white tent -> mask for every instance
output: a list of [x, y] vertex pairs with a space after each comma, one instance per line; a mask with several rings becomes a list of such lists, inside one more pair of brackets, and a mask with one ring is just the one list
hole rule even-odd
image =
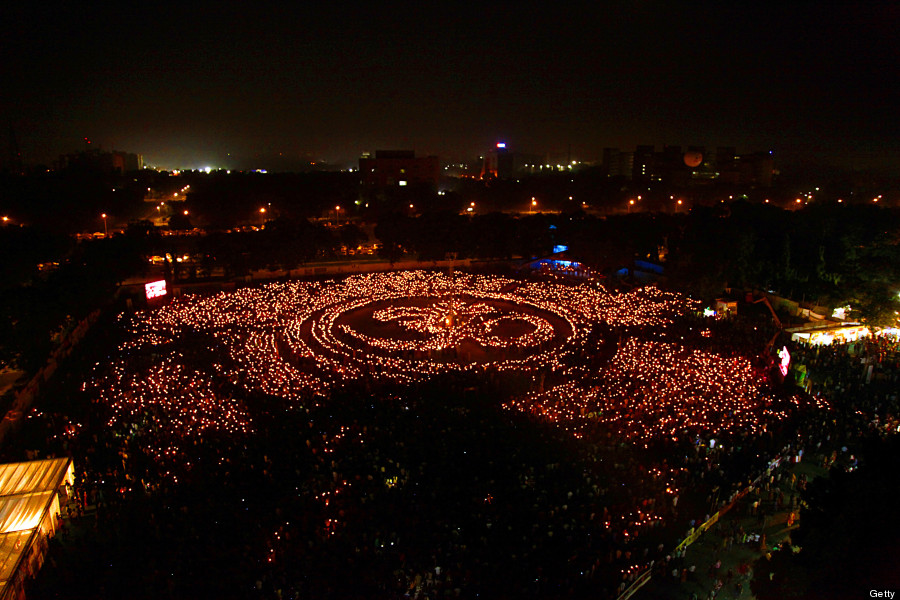
[[74, 464], [70, 458], [62, 458], [0, 465], [0, 600], [23, 598], [23, 581], [39, 569], [43, 562], [47, 538], [56, 532], [60, 509], [60, 493], [67, 500], [67, 491], [64, 486], [74, 484]]

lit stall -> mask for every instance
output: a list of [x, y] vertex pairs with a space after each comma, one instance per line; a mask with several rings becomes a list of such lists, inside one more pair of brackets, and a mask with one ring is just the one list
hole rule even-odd
[[830, 326], [802, 327], [794, 328], [786, 330], [791, 334], [791, 340], [805, 343], [811, 345], [829, 345], [833, 343], [850, 343], [871, 335], [869, 329], [865, 326], [857, 323], [855, 324], [846, 324]]

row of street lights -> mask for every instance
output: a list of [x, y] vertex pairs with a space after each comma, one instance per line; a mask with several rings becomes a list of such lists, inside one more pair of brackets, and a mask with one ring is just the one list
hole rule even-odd
[[[637, 198], [628, 199], [627, 210], [630, 213], [636, 202], [642, 200], [642, 196], [638, 194]], [[103, 220], [104, 226], [104, 237], [108, 237], [108, 216], [105, 212], [100, 215]], [[530, 203], [529, 214], [533, 214], [537, 209], [538, 203], [536, 197], [532, 197]], [[677, 213], [684, 204], [682, 199], [675, 200], [673, 195], [669, 199], [674, 201], [674, 209]], [[261, 226], [264, 226], [267, 211], [267, 207], [260, 207], [259, 211], [261, 222]], [[340, 213], [342, 209], [339, 204], [334, 207], [336, 225], [340, 225]], [[471, 213], [475, 211], [476, 202], [471, 202], [469, 207], [466, 208], [466, 212]], [[9, 216], [3, 216], [1, 219], [3, 224], [7, 224], [11, 221]], [[161, 208], [165, 206], [165, 203], [161, 203], [155, 207], [160, 214]], [[882, 197], [882, 196], [878, 196], [872, 200], [876, 204]], [[189, 210], [184, 210], [182, 215], [189, 216]], [[795, 202], [799, 204], [803, 201], [798, 197]], [[414, 210], [414, 205], [410, 203], [409, 208]], [[586, 202], [582, 202], [582, 206], [587, 207]], [[569, 196], [569, 200], [573, 200], [573, 196]], [[765, 199], [765, 203], [769, 203], [769, 199]], [[844, 200], [839, 198], [838, 203]]]
[[[262, 207], [258, 209], [260, 216], [260, 224], [264, 227], [267, 211], [267, 207]], [[104, 226], [104, 237], [108, 237], [108, 216], [105, 212], [100, 215], [103, 220]], [[536, 197], [532, 197], [530, 203], [529, 214], [533, 214], [537, 209], [538, 203]], [[340, 225], [340, 213], [342, 209], [340, 205], [336, 205], [334, 209], [336, 225]], [[472, 201], [469, 206], [465, 211], [471, 213], [475, 211], [476, 203]], [[161, 210], [165, 203], [161, 203], [155, 207], [160, 214]], [[9, 216], [3, 216], [2, 220], [4, 224], [10, 221]], [[635, 199], [629, 199], [629, 213], [630, 207], [635, 205]], [[676, 203], [676, 212], [683, 202], [679, 199]], [[190, 211], [184, 210], [182, 215], [188, 216]], [[414, 205], [410, 203], [409, 208], [414, 210]], [[642, 196], [638, 196], [636, 200], [641, 200]], [[582, 202], [582, 206], [586, 206], [586, 202]], [[570, 195], [569, 200], [573, 199]]]
[[[340, 214], [343, 209], [340, 205], [335, 205], [334, 210], [336, 224], [340, 225]], [[267, 212], [267, 208], [262, 206], [259, 210], [261, 217], [261, 224], [265, 225], [264, 224], [265, 220], [265, 216]], [[410, 207], [412, 210], [413, 206], [411, 203]]]

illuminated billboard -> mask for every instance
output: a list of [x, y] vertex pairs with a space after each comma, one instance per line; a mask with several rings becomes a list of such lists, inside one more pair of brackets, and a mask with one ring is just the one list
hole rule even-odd
[[159, 281], [150, 282], [145, 284], [145, 291], [147, 300], [167, 295], [166, 280], [157, 280]]

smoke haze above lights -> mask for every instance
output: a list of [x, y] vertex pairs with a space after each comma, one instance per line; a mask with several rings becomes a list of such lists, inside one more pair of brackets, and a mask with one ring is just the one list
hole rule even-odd
[[210, 10], [195, 9], [20, 6], [5, 13], [0, 42], [5, 60], [0, 109], [13, 128], [26, 161], [50, 161], [60, 153], [79, 149], [85, 136], [106, 148], [142, 153], [148, 163], [168, 166], [264, 167], [281, 154], [285, 161], [352, 161], [362, 152], [383, 148], [409, 148], [447, 158], [476, 157], [502, 138], [516, 151], [572, 154], [582, 160], [598, 159], [605, 145], [628, 149], [639, 143], [737, 147], [740, 152], [774, 148], [781, 157], [793, 154], [860, 167], [898, 164], [898, 125], [893, 113], [900, 86], [891, 85], [899, 53], [892, 36], [899, 26], [898, 8], [884, 3], [843, 8], [802, 3], [740, 7], [700, 2], [684, 6], [659, 1], [620, 5], [532, 10], [499, 6], [471, 8], [401, 5], [381, 6], [269, 8], [223, 3]]

